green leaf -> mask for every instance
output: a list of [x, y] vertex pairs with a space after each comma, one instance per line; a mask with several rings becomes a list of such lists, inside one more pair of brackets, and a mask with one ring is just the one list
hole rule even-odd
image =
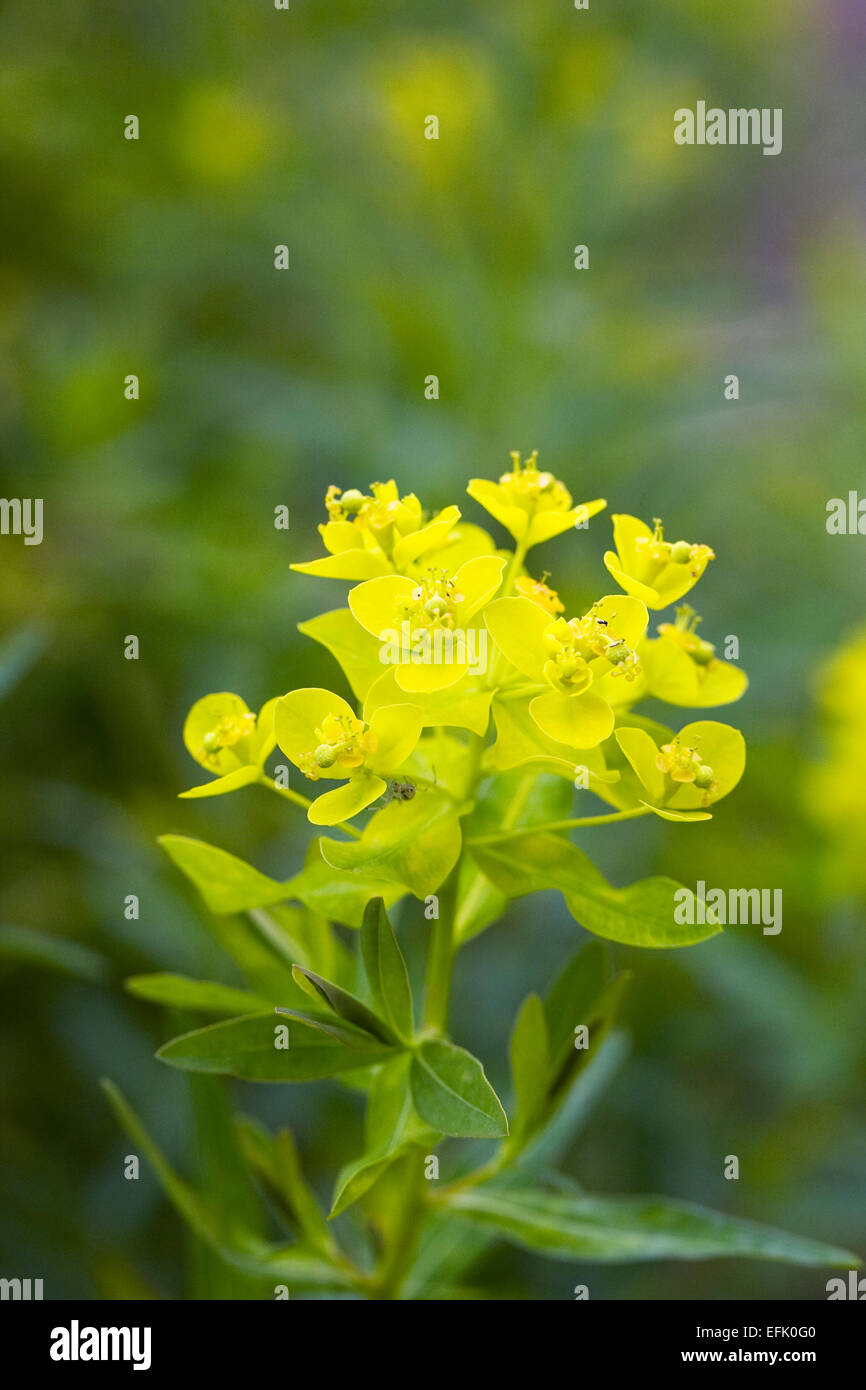
[[53, 970], [73, 978], [96, 984], [106, 984], [110, 973], [109, 963], [105, 957], [85, 946], [66, 937], [29, 928], [7, 925], [0, 927], [0, 958], [22, 965], [30, 965]]
[[399, 1145], [395, 1150], [377, 1150], [366, 1152], [342, 1168], [337, 1176], [332, 1205], [329, 1215], [329, 1220], [335, 1218], [366, 1194], [393, 1162], [403, 1156], [404, 1149]]
[[601, 941], [592, 940], [584, 943], [570, 959], [556, 979], [545, 1000], [544, 1009], [550, 1040], [550, 1053], [553, 1069], [557, 1070], [564, 1054], [573, 1048], [575, 1024], [588, 1021], [588, 1015], [595, 1001], [602, 994], [608, 979], [607, 949]]
[[[553, 985], [544, 1005], [550, 1036], [551, 1089], [559, 1092], [566, 1084], [570, 1085], [576, 1074], [594, 1058], [616, 1018], [622, 997], [632, 978], [631, 971], [620, 972], [615, 979], [609, 979], [606, 948], [601, 941], [592, 941], [585, 944], [568, 963]], [[589, 1047], [575, 1048], [575, 1027], [584, 1024], [589, 1032]]]
[[413, 1107], [409, 1081], [411, 1062], [409, 1054], [404, 1053], [380, 1068], [370, 1090], [365, 1125], [366, 1151], [343, 1168], [337, 1178], [330, 1218], [335, 1217], [366, 1194], [389, 1168], [412, 1149], [433, 1147], [441, 1136], [424, 1125], [417, 1116]]
[[387, 915], [382, 898], [375, 898], [367, 904], [361, 931], [361, 947], [365, 970], [375, 1004], [379, 1012], [397, 1036], [407, 1041], [412, 1039], [414, 1028], [413, 1001], [406, 964]]
[[374, 897], [382, 897], [387, 907], [393, 906], [407, 891], [402, 885], [359, 872], [343, 871], [326, 862], [322, 856], [321, 841], [317, 836], [311, 843], [307, 852], [305, 867], [286, 884], [287, 895], [303, 903], [311, 910], [330, 920], [355, 928], [360, 928], [367, 902]]
[[326, 648], [339, 663], [358, 700], [364, 700], [371, 686], [384, 672], [379, 656], [381, 644], [361, 627], [348, 608], [328, 611], [298, 625], [298, 630]]
[[682, 887], [673, 880], [659, 876], [641, 880], [623, 889], [615, 889], [577, 846], [553, 834], [539, 834], [521, 839], [519, 855], [505, 843], [473, 846], [473, 853], [486, 876], [511, 898], [550, 888], [561, 890], [571, 913], [581, 925], [598, 936], [627, 945], [654, 948], [681, 947], [701, 942], [721, 930], [717, 924], [677, 923], [674, 917], [674, 894]]
[[379, 1068], [370, 1089], [365, 1118], [365, 1142], [368, 1149], [392, 1149], [403, 1135], [414, 1114], [409, 1080], [411, 1063], [411, 1055], [407, 1052], [401, 1052]]
[[532, 1189], [497, 1190], [490, 1186], [455, 1194], [450, 1203], [452, 1211], [478, 1224], [493, 1226], [512, 1242], [557, 1258], [607, 1262], [667, 1259], [751, 1258], [805, 1265], [830, 1266], [858, 1265], [858, 1258], [845, 1250], [690, 1204], [653, 1196], [596, 1197], [577, 1193], [553, 1193]]
[[169, 973], [154, 973], [130, 977], [124, 983], [124, 988], [136, 997], [175, 1008], [229, 1015], [263, 1012], [270, 1007], [271, 1001], [251, 992], [231, 987], [217, 982], [197, 980]]
[[219, 915], [227, 915], [267, 906], [293, 896], [288, 885], [271, 879], [237, 857], [197, 839], [175, 835], [159, 836], [159, 842], [182, 872], [193, 882], [210, 910]]
[[[189, 1073], [186, 1081], [192, 1104], [194, 1179], [213, 1213], [220, 1242], [232, 1247], [244, 1248], [250, 1240], [264, 1242], [267, 1220], [260, 1193], [244, 1160], [232, 1115], [228, 1089], [221, 1077]], [[191, 1295], [199, 1299], [240, 1298], [260, 1298], [261, 1286], [247, 1274], [229, 1266], [207, 1245], [200, 1242], [194, 1246], [191, 1276]]]
[[251, 1117], [243, 1116], [237, 1119], [236, 1124], [244, 1157], [254, 1172], [264, 1180], [278, 1198], [301, 1234], [314, 1246], [330, 1253], [335, 1247], [315, 1194], [304, 1177], [296, 1147], [290, 1131], [284, 1128], [272, 1136], [258, 1120]]
[[212, 1210], [192, 1187], [176, 1174], [116, 1086], [110, 1080], [102, 1080], [101, 1085], [118, 1123], [151, 1165], [161, 1186], [179, 1214], [198, 1237], [210, 1245], [230, 1264], [262, 1278], [279, 1279], [290, 1284], [291, 1288], [345, 1288], [351, 1284], [346, 1272], [307, 1250], [297, 1247], [272, 1247], [251, 1237], [241, 1246], [228, 1245], [221, 1235]]
[[382, 1041], [389, 1044], [397, 1041], [397, 1035], [360, 1000], [354, 995], [306, 968], [295, 965], [292, 975], [300, 987], [317, 1002], [323, 1001], [334, 1014]]
[[[391, 1050], [360, 1030], [344, 1023], [332, 1023], [326, 1018], [313, 1022], [312, 1016], [301, 1017], [294, 1011], [289, 1023], [270, 1014], [245, 1017], [215, 1024], [187, 1033], [165, 1044], [156, 1054], [159, 1059], [181, 1069], [231, 1075], [243, 1080], [270, 1082], [301, 1082], [333, 1076], [352, 1069], [371, 1066], [391, 1055]], [[274, 1046], [278, 1037], [281, 1041], [286, 1035], [275, 1030], [287, 1028], [288, 1048]]]
[[516, 1111], [512, 1127], [512, 1140], [515, 1144], [532, 1131], [543, 1112], [547, 1097], [549, 1064], [548, 1032], [544, 1006], [537, 994], [530, 994], [526, 999], [517, 1017], [510, 1043], [510, 1056], [516, 1104]]
[[47, 644], [47, 634], [40, 628], [35, 624], [21, 626], [4, 637], [0, 645], [0, 700], [6, 697], [25, 675], [41, 655]]
[[429, 1039], [422, 1043], [413, 1054], [410, 1075], [410, 1082], [414, 1102], [420, 1117], [435, 1129], [454, 1137], [473, 1138], [497, 1138], [507, 1136], [508, 1124], [504, 1109], [486, 1077], [481, 1063], [465, 1050], [443, 1040]]
[[417, 897], [423, 898], [437, 890], [457, 861], [462, 841], [460, 825], [456, 809], [451, 801], [433, 792], [423, 792], [408, 802], [394, 801], [372, 817], [359, 840], [344, 842], [321, 839], [321, 852], [326, 862], [335, 867], [391, 880], [405, 886]]

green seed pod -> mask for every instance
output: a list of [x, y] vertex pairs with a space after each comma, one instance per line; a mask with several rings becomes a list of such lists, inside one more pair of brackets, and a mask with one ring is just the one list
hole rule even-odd
[[442, 596], [434, 595], [424, 605], [424, 612], [432, 618], [440, 617], [448, 611], [448, 603]]
[[691, 546], [688, 542], [682, 541], [678, 541], [671, 546], [671, 560], [677, 564], [685, 564], [689, 563], [691, 556]]
[[215, 731], [208, 731], [203, 738], [203, 746], [206, 752], [210, 754], [220, 751], [221, 745], [219, 734]]
[[333, 745], [323, 744], [316, 747], [313, 757], [318, 767], [325, 768], [330, 768], [336, 761], [338, 751]]
[[702, 790], [708, 790], [713, 786], [714, 776], [712, 768], [706, 765], [700, 765], [697, 770], [695, 777], [695, 786]]

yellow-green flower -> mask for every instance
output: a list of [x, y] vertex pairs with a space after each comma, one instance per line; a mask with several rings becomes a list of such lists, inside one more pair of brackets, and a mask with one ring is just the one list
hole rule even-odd
[[362, 580], [406, 570], [420, 557], [445, 546], [452, 539], [461, 514], [457, 506], [449, 506], [427, 521], [418, 498], [413, 493], [401, 498], [396, 483], [391, 479], [388, 483], [374, 483], [368, 495], [354, 489], [343, 491], [334, 486], [329, 487], [325, 500], [329, 520], [318, 528], [328, 555], [312, 562], [293, 564], [291, 568], [302, 573], [349, 580]]
[[347, 785], [322, 793], [308, 809], [308, 819], [316, 825], [333, 825], [352, 817], [375, 801], [387, 788], [386, 778], [397, 772], [411, 755], [421, 735], [422, 722], [418, 710], [406, 703], [377, 709], [368, 723], [357, 717], [349, 704], [339, 696], [321, 688], [304, 688], [290, 692], [276, 702], [275, 731], [279, 747], [308, 780], [345, 780]]
[[203, 697], [193, 705], [184, 724], [183, 737], [186, 748], [197, 762], [215, 776], [216, 780], [195, 787], [181, 794], [186, 799], [224, 794], [259, 780], [264, 762], [275, 746], [274, 731], [274, 711], [276, 700], [268, 700], [257, 717], [240, 697], [232, 693], [222, 692]]
[[485, 622], [496, 644], [508, 661], [542, 691], [531, 698], [529, 708], [532, 719], [547, 737], [577, 749], [594, 747], [612, 732], [614, 717], [610, 702], [619, 703], [617, 685], [629, 685], [640, 672], [635, 649], [646, 628], [648, 616], [645, 606], [637, 599], [615, 595], [602, 597], [582, 618], [552, 618], [542, 606], [522, 596], [494, 601], [485, 612]]
[[536, 451], [523, 464], [519, 452], [511, 452], [512, 468], [501, 476], [498, 483], [482, 479], [471, 479], [466, 491], [512, 534], [526, 549], [578, 526], [583, 526], [607, 505], [603, 498], [574, 506], [572, 497], [565, 485], [550, 473], [538, 470]]
[[684, 541], [668, 542], [664, 540], [661, 520], [655, 519], [653, 530], [635, 516], [619, 514], [612, 517], [616, 552], [607, 551], [604, 556], [604, 563], [611, 574], [625, 592], [641, 600], [652, 609], [663, 608], [683, 597], [698, 581], [710, 560], [716, 557], [709, 546]]
[[676, 622], [660, 624], [658, 640], [645, 640], [639, 647], [639, 658], [646, 677], [646, 693], [674, 705], [694, 708], [716, 706], [740, 699], [748, 684], [748, 678], [740, 668], [716, 657], [714, 645], [698, 636], [697, 627], [701, 620], [689, 605], [685, 604], [676, 609]]
[[729, 793], [741, 779], [745, 766], [745, 743], [739, 731], [727, 725], [713, 721], [697, 721], [686, 726], [660, 746], [647, 730], [639, 727], [620, 727], [616, 732], [617, 742], [648, 795], [646, 805], [664, 818], [675, 819], [706, 818], [694, 813], [705, 809]]
[[351, 590], [348, 596], [350, 609], [361, 626], [381, 642], [380, 661], [394, 667], [397, 684], [405, 692], [430, 692], [453, 686], [469, 672], [480, 670], [486, 659], [481, 640], [486, 644], [485, 629], [472, 621], [500, 586], [505, 560], [499, 556], [485, 555], [468, 560], [454, 572], [430, 568], [418, 579], [393, 574], [372, 579]]

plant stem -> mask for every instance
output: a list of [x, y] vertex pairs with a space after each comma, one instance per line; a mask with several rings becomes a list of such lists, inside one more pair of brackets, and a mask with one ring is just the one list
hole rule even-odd
[[397, 1197], [398, 1206], [393, 1237], [384, 1253], [370, 1290], [370, 1296], [382, 1300], [397, 1299], [403, 1281], [411, 1266], [423, 1223], [421, 1208], [424, 1198], [424, 1178], [421, 1151], [412, 1148], [403, 1160], [403, 1171], [400, 1175], [400, 1191]]
[[[456, 947], [455, 929], [458, 901], [458, 887], [463, 856], [463, 851], [439, 893], [438, 916], [434, 921], [427, 968], [424, 1025], [437, 1033], [446, 1031], [452, 967]], [[480, 777], [481, 761], [485, 746], [484, 736], [473, 734], [467, 747], [467, 767], [463, 793], [466, 800], [473, 800]]]
[[446, 1032], [452, 967], [455, 950], [454, 928], [457, 903], [457, 891], [460, 868], [458, 861], [439, 893], [438, 916], [434, 921], [427, 966], [424, 1023], [426, 1028], [438, 1032]]
[[640, 817], [651, 813], [651, 807], [637, 807], [626, 810], [588, 817], [566, 819], [512, 829], [506, 829], [483, 836], [477, 837], [467, 842], [470, 846], [496, 843], [541, 833], [607, 824]]

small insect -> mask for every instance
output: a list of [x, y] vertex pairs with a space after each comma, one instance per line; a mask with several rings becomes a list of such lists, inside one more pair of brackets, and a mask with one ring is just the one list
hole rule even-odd
[[386, 800], [390, 801], [394, 800], [404, 802], [410, 801], [414, 798], [417, 789], [413, 783], [407, 779], [401, 781], [395, 780], [389, 782], [386, 793]]

